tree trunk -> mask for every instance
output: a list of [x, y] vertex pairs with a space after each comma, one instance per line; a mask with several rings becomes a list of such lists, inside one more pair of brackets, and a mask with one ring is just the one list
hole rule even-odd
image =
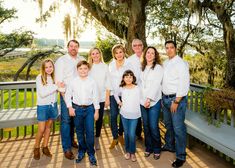
[[230, 28], [232, 27], [227, 27], [226, 23], [225, 22], [224, 31], [224, 38], [226, 53], [227, 59], [226, 76], [226, 84], [231, 87], [235, 88], [235, 34], [233, 29]]
[[129, 54], [133, 53], [131, 44], [133, 39], [137, 38], [143, 41], [144, 47], [148, 46], [147, 45], [146, 40], [146, 34], [145, 30], [146, 22], [146, 17], [145, 8], [147, 4], [148, 0], [132, 0], [128, 3], [129, 11], [129, 20], [127, 38], [127, 53]]

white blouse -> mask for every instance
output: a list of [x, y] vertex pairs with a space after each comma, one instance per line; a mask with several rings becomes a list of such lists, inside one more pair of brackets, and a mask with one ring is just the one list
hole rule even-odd
[[132, 68], [130, 64], [126, 61], [126, 58], [125, 61], [122, 67], [118, 68], [117, 68], [116, 64], [116, 60], [114, 58], [113, 60], [109, 65], [109, 70], [111, 85], [111, 91], [110, 95], [114, 95], [115, 91], [118, 90], [119, 86], [121, 82], [123, 73], [127, 70], [131, 70]]
[[37, 99], [37, 105], [46, 105], [55, 104], [53, 103], [57, 102], [57, 89], [58, 89], [57, 85], [53, 84], [53, 81], [51, 77], [49, 75], [47, 78], [47, 84], [45, 85], [42, 84], [41, 75], [40, 73], [36, 78], [36, 83]]
[[161, 98], [162, 97], [162, 93], [161, 92], [162, 88], [161, 84], [163, 76], [163, 69], [161, 65], [157, 64], [156, 64], [153, 70], [151, 67], [152, 66], [146, 66], [144, 71], [141, 71], [140, 81], [141, 93], [141, 105], [144, 105], [148, 97], [151, 101], [150, 102], [150, 106], [152, 106], [156, 104]]
[[141, 117], [140, 100], [140, 89], [138, 86], [134, 86], [136, 87], [130, 89], [128, 88], [124, 88], [120, 87], [117, 92], [116, 91], [114, 96], [118, 104], [120, 102], [119, 95], [121, 96], [122, 101], [122, 105], [120, 110], [120, 114], [125, 118], [130, 119], [136, 119], [140, 117]]
[[106, 90], [110, 90], [110, 85], [111, 85], [110, 83], [108, 67], [106, 64], [101, 62], [102, 63], [97, 64], [93, 64], [91, 69], [89, 73], [90, 77], [92, 77], [94, 79], [97, 84], [99, 92], [99, 102], [104, 102], [105, 100], [106, 94]]
[[68, 107], [72, 107], [72, 102], [78, 105], [89, 105], [93, 104], [95, 109], [99, 109], [100, 108], [99, 104], [98, 89], [96, 83], [92, 78], [88, 76], [86, 79], [82, 79], [78, 76], [72, 80], [69, 84], [66, 91], [65, 95], [65, 99], [67, 106]]

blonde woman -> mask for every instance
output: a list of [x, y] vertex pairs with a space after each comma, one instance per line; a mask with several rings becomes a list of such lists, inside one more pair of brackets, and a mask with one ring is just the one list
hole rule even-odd
[[109, 70], [111, 85], [110, 100], [110, 104], [111, 124], [111, 128], [113, 139], [113, 140], [109, 148], [112, 149], [118, 144], [118, 140], [122, 145], [124, 145], [123, 132], [123, 126], [120, 118], [119, 122], [119, 129], [118, 130], [117, 120], [119, 112], [119, 108], [114, 96], [114, 94], [119, 88], [120, 83], [121, 83], [123, 73], [127, 70], [129, 69], [133, 69], [129, 66], [131, 65], [126, 61], [126, 51], [123, 45], [121, 44], [117, 44], [113, 46], [112, 51], [113, 60], [109, 65]]
[[103, 119], [104, 107], [108, 107], [110, 103], [109, 99], [110, 93], [110, 89], [109, 74], [108, 67], [104, 62], [102, 53], [100, 49], [96, 47], [95, 47], [91, 49], [90, 50], [88, 54], [88, 61], [90, 65], [91, 68], [89, 72], [89, 75], [94, 79], [98, 86], [99, 94], [99, 102], [100, 106], [99, 113], [99, 118], [95, 123], [96, 128], [95, 139], [95, 149], [98, 150], [100, 149], [99, 139], [103, 122]]
[[57, 118], [58, 114], [57, 101], [57, 89], [65, 86], [61, 83], [55, 84], [54, 75], [54, 64], [52, 60], [51, 59], [47, 59], [42, 62], [41, 69], [41, 74], [38, 75], [36, 79], [37, 99], [37, 113], [38, 127], [38, 131], [36, 137], [34, 149], [34, 159], [39, 160], [40, 158], [40, 145], [42, 137], [44, 136], [44, 138], [42, 146], [42, 153], [48, 157], [52, 157], [52, 155], [48, 147], [48, 143], [50, 134], [50, 129], [53, 121]]

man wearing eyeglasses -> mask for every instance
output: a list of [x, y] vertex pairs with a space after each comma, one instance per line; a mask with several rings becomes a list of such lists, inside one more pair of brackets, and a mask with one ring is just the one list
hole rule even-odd
[[[136, 77], [137, 84], [139, 81], [141, 70], [141, 63], [140, 59], [143, 52], [143, 42], [139, 39], [133, 39], [132, 44], [132, 49], [134, 52], [134, 54], [129, 57], [127, 61], [131, 64], [132, 69], [131, 69]], [[141, 116], [138, 120], [136, 131], [136, 135], [139, 140], [143, 140], [143, 137], [141, 135], [142, 131], [142, 127]]]

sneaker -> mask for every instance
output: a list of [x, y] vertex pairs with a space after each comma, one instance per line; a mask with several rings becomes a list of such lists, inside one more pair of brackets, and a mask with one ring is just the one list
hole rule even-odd
[[35, 160], [39, 160], [40, 158], [40, 148], [34, 148], [33, 155], [34, 153], [34, 158]]
[[42, 153], [48, 157], [52, 157], [52, 155], [47, 145], [46, 147], [42, 147]]
[[94, 155], [90, 155], [89, 158], [89, 162], [90, 160], [91, 165], [97, 166], [97, 162], [95, 156]]
[[100, 149], [99, 138], [100, 137], [95, 137], [95, 149], [98, 150]]
[[86, 154], [81, 152], [78, 154], [78, 158], [76, 159], [76, 163], [80, 163], [84, 157], [85, 155]]
[[118, 138], [118, 142], [122, 145], [124, 145], [124, 139], [122, 135], [121, 134]]
[[118, 140], [117, 139], [113, 139], [113, 140], [109, 148], [109, 149], [113, 149], [118, 143]]

